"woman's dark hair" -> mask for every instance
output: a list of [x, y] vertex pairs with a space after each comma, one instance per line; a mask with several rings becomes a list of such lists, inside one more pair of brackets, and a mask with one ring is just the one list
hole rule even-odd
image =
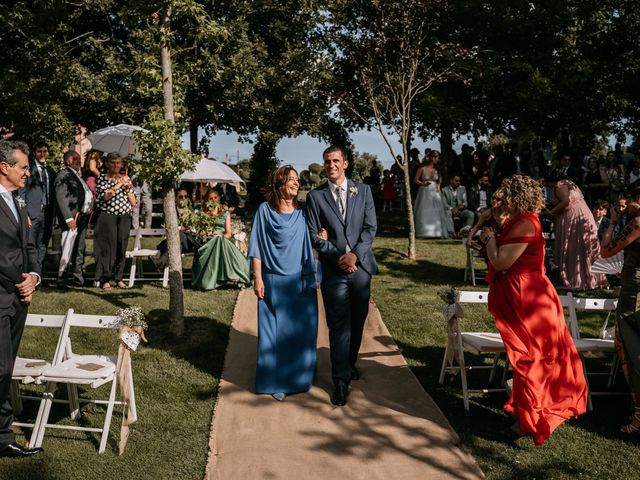
[[[285, 165], [274, 170], [270, 175], [268, 185], [264, 193], [267, 200], [272, 209], [278, 212], [280, 211], [280, 205], [284, 197], [283, 193], [287, 180], [288, 182], [290, 171], [297, 173], [296, 169], [290, 165]], [[296, 209], [300, 207], [297, 198], [293, 198], [293, 205]]]

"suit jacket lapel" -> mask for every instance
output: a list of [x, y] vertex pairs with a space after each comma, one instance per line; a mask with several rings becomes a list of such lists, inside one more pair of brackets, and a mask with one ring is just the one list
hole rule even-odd
[[[327, 186], [324, 192], [325, 199], [331, 208], [342, 223], [345, 224], [345, 221], [341, 214], [339, 210], [330, 186], [327, 182]], [[349, 210], [347, 206], [347, 213]]]
[[[15, 217], [9, 206], [7, 205], [6, 201], [3, 196], [0, 200], [0, 208], [6, 215], [15, 226], [20, 228], [20, 227], [16, 221]], [[18, 208], [18, 212], [20, 211]]]
[[354, 206], [357, 198], [357, 194], [351, 194], [350, 190], [352, 187], [355, 188], [355, 186], [352, 180], [348, 179], [347, 183], [346, 202], [346, 224], [349, 224], [354, 210], [355, 210]]

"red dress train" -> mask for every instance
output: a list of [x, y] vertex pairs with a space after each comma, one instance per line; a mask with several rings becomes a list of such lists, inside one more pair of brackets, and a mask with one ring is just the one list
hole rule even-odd
[[[526, 249], [510, 268], [503, 272], [497, 272], [490, 266], [487, 278], [490, 284], [488, 303], [489, 312], [495, 317], [497, 328], [504, 342], [513, 371], [513, 390], [504, 410], [518, 419], [521, 432], [532, 437], [536, 445], [541, 445], [559, 425], [569, 418], [586, 412], [587, 388], [582, 364], [564, 319], [564, 315], [559, 297], [544, 272], [544, 242], [537, 214], [524, 214], [506, 222], [497, 240], [499, 246], [511, 243], [528, 243]], [[535, 228], [535, 235], [517, 237], [514, 227], [522, 222], [531, 222]]]

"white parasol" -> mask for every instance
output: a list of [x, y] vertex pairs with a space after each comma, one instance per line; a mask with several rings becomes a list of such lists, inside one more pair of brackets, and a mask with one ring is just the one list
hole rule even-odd
[[93, 132], [88, 138], [92, 144], [92, 148], [100, 150], [106, 153], [117, 152], [123, 157], [131, 155], [137, 156], [135, 141], [135, 132], [147, 132], [147, 130], [138, 126], [123, 124], [107, 127]]
[[193, 171], [184, 172], [181, 178], [181, 181], [190, 182], [208, 182], [231, 183], [237, 184], [241, 183], [245, 183], [239, 175], [228, 166], [221, 162], [212, 159], [202, 158], [196, 165]]

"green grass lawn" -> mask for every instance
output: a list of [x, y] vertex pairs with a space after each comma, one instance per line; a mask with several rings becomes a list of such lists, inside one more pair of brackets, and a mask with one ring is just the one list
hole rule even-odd
[[[127, 450], [123, 457], [118, 457], [116, 443], [121, 415], [116, 412], [106, 453], [98, 455], [96, 435], [49, 429], [44, 440], [45, 454], [26, 461], [0, 459], [0, 479], [26, 480], [83, 478], [88, 480], [118, 478], [141, 479], [199, 479], [203, 477], [207, 457], [209, 430], [237, 291], [232, 289], [209, 292], [185, 290], [186, 338], [178, 344], [169, 341], [167, 324], [168, 293], [155, 282], [143, 282], [129, 290], [104, 292], [94, 288], [74, 289], [63, 293], [47, 287], [35, 296], [31, 312], [62, 313], [69, 307], [83, 313], [113, 314], [120, 307], [139, 304], [149, 319], [149, 343], [132, 355], [139, 420], [132, 428]], [[561, 479], [565, 478], [618, 479], [639, 478], [640, 452], [638, 442], [621, 438], [617, 430], [628, 410], [629, 397], [594, 397], [595, 410], [559, 428], [546, 444], [536, 448], [526, 437], [511, 444], [501, 438], [498, 431], [511, 423], [500, 410], [506, 396], [502, 393], [472, 395], [470, 415], [464, 413], [458, 377], [449, 377], [444, 387], [437, 384], [446, 338], [446, 330], [436, 289], [443, 284], [463, 285], [464, 250], [459, 241], [418, 241], [418, 260], [409, 262], [405, 255], [407, 245], [400, 216], [383, 215], [374, 247], [381, 273], [373, 281], [373, 295], [384, 320], [418, 379], [438, 404], [488, 477], [492, 479]], [[114, 353], [118, 344], [114, 333], [102, 331], [84, 334], [75, 348], [80, 353], [91, 351]], [[36, 355], [55, 347], [55, 334], [32, 330], [25, 332], [21, 354]], [[467, 330], [493, 329], [493, 322], [484, 307], [467, 308], [463, 326]], [[598, 314], [580, 318], [583, 334], [594, 335], [599, 329], [602, 319]], [[87, 408], [82, 423], [88, 426], [99, 425], [102, 407]], [[470, 373], [470, 387], [483, 385], [487, 372]], [[63, 419], [66, 406], [55, 405], [51, 421], [69, 422]], [[25, 420], [34, 418], [38, 405], [26, 403]], [[607, 359], [589, 359], [594, 368], [608, 369]], [[615, 388], [625, 389], [621, 375]]]

